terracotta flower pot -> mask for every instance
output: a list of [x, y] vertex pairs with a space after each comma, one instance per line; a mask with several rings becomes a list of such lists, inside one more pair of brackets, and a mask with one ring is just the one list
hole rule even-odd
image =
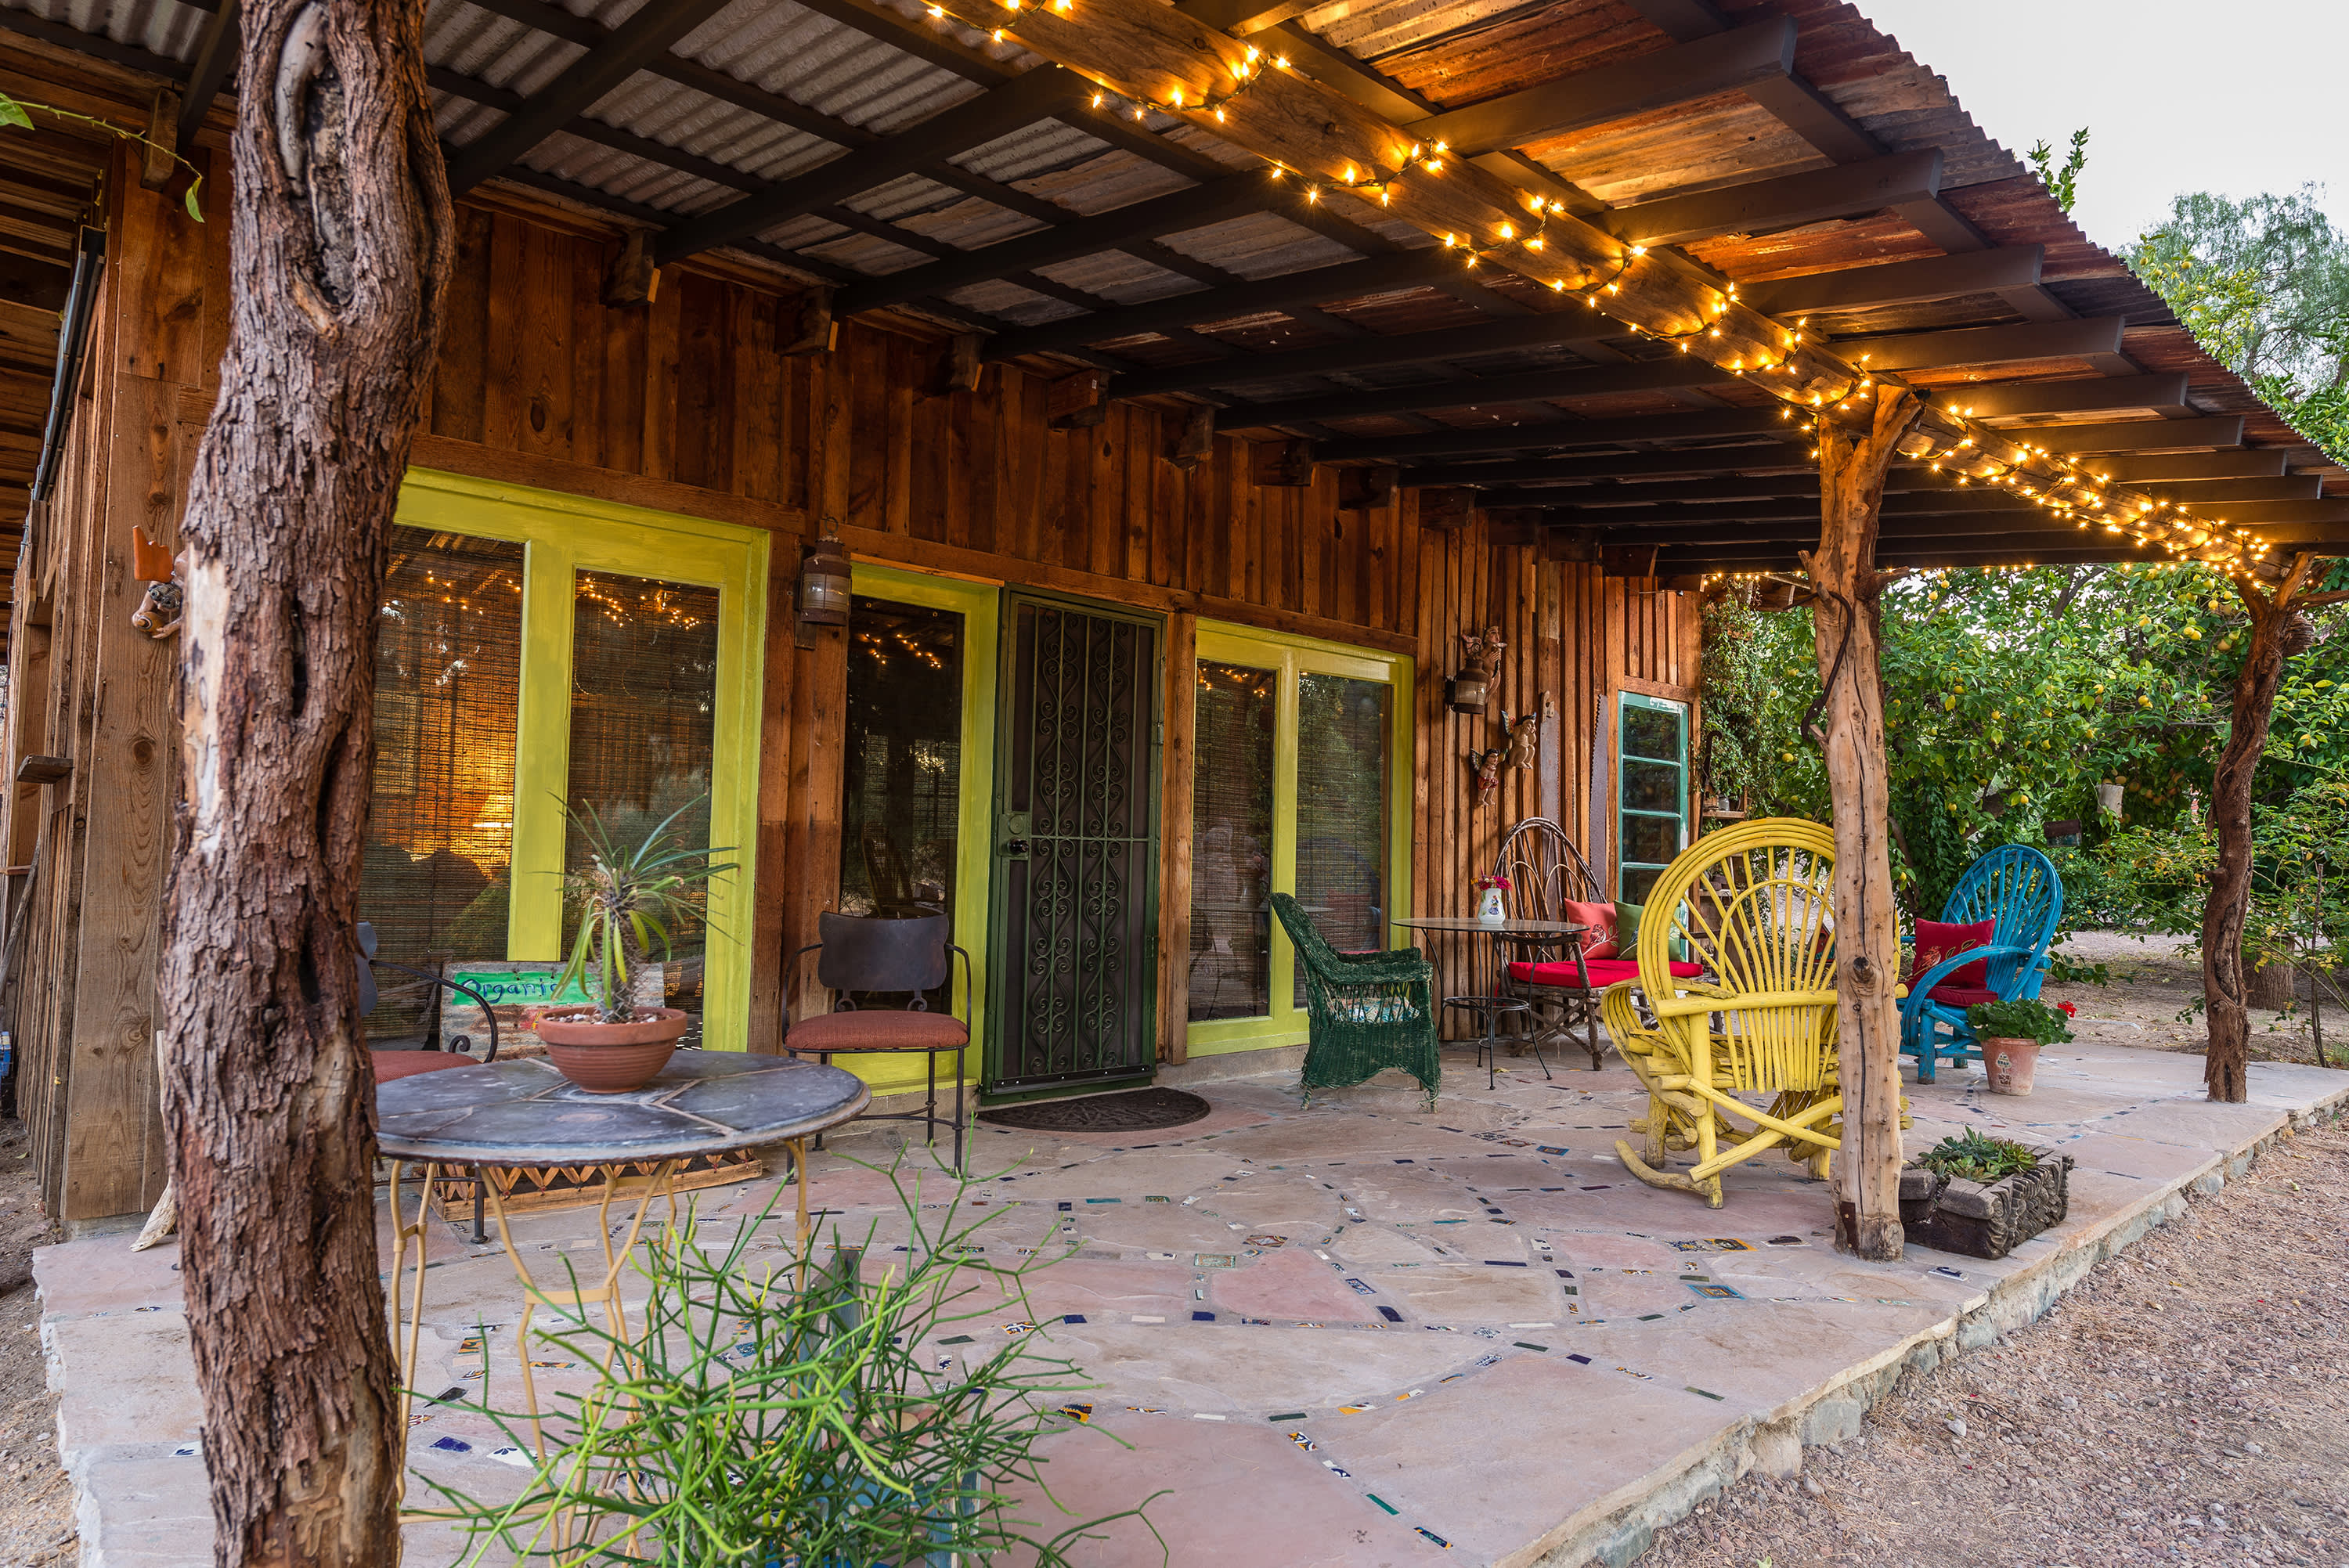
[[625, 1093], [643, 1088], [663, 1069], [692, 1020], [684, 1011], [664, 1007], [639, 1007], [629, 1024], [610, 1024], [552, 1010], [535, 1019], [534, 1030], [554, 1065], [567, 1079], [585, 1092], [605, 1094]]
[[1991, 1089], [1994, 1093], [2022, 1097], [2031, 1095], [2040, 1043], [2031, 1038], [1993, 1037], [1981, 1039], [1980, 1046]]

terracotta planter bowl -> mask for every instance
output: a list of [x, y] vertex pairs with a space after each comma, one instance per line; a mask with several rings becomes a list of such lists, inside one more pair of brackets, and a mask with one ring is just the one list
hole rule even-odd
[[566, 1079], [587, 1093], [621, 1094], [643, 1088], [662, 1071], [692, 1019], [678, 1008], [639, 1008], [629, 1024], [612, 1024], [563, 1018], [559, 1013], [538, 1017], [533, 1028], [554, 1064]]
[[2040, 1042], [2030, 1038], [1993, 1037], [1980, 1040], [1980, 1047], [1992, 1092], [2023, 1098], [2032, 1092]]

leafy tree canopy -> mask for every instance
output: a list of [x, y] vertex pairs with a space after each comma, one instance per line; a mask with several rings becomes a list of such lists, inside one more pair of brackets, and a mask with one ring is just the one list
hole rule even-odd
[[2127, 260], [2139, 277], [2171, 306], [2206, 350], [2248, 381], [2261, 397], [2337, 461], [2349, 461], [2349, 236], [2336, 231], [2318, 203], [2313, 187], [2295, 193], [2256, 195], [2240, 202], [2203, 191], [2176, 198], [2169, 218], [2140, 237]]

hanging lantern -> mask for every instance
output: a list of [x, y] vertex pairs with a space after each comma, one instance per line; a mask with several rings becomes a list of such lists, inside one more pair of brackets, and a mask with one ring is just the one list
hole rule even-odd
[[802, 624], [844, 626], [849, 623], [852, 578], [852, 562], [836, 537], [820, 538], [803, 562], [799, 584], [797, 609]]

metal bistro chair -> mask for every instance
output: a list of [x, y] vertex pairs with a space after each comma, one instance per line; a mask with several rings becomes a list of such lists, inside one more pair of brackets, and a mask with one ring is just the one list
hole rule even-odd
[[[971, 985], [968, 954], [949, 941], [950, 918], [943, 914], [906, 918], [857, 917], [827, 911], [819, 915], [820, 942], [804, 946], [791, 956], [790, 974], [796, 979], [805, 954], [817, 953], [816, 984], [837, 994], [834, 1010], [788, 1025], [781, 1049], [794, 1057], [812, 1055], [828, 1066], [833, 1055], [921, 1052], [926, 1061], [926, 1101], [921, 1110], [873, 1115], [862, 1119], [922, 1120], [934, 1145], [938, 1123], [936, 1072], [938, 1057], [948, 1050], [955, 1054], [954, 1170], [963, 1167], [965, 1054], [970, 1042], [967, 1020], [929, 1011], [927, 994], [946, 984], [951, 1008], [951, 954], [962, 958], [966, 1006]], [[910, 999], [901, 1007], [861, 1004], [857, 997], [902, 993]]]
[[[1934, 1083], [1938, 1060], [1961, 1065], [1982, 1057], [1966, 1010], [1983, 1002], [2037, 998], [2045, 972], [2048, 951], [2061, 919], [2064, 892], [2054, 862], [2035, 849], [2009, 844], [1983, 855], [1965, 872], [1943, 906], [1940, 920], [1948, 924], [1993, 924], [1989, 944], [1956, 952], [1916, 975], [1901, 1005], [1901, 1052], [1917, 1057], [1919, 1083]], [[1960, 973], [1982, 965], [1983, 983], [1979, 986], [1958, 984]]]
[[[1628, 953], [1590, 954], [1583, 939], [1504, 938], [1517, 954], [1506, 966], [1506, 990], [1528, 1001], [1540, 1022], [1537, 1039], [1572, 1038], [1578, 1030], [1595, 1072], [1602, 1064], [1600, 995], [1611, 985], [1635, 976], [1638, 967]], [[1512, 915], [1522, 920], [1569, 922], [1568, 903], [1607, 903], [1599, 882], [1584, 857], [1557, 821], [1535, 817], [1517, 823], [1504, 839], [1494, 871], [1512, 884], [1506, 896]], [[1674, 974], [1696, 975], [1697, 967], [1675, 965]], [[1545, 961], [1543, 953], [1566, 950]]]
[[[360, 1016], [369, 1016], [386, 998], [373, 975], [377, 968], [394, 970], [413, 978], [392, 991], [389, 999], [406, 1001], [421, 995], [429, 999], [422, 1042], [416, 1047], [367, 1047], [373, 1079], [377, 1085], [419, 1074], [494, 1062], [499, 1049], [499, 1027], [493, 1007], [478, 991], [440, 974], [376, 957], [378, 942], [370, 922], [358, 922], [354, 929], [360, 957], [357, 972]], [[468, 1036], [453, 1036], [446, 1050], [439, 1044], [442, 990], [464, 995], [481, 1006], [488, 1029], [488, 1053], [477, 1060], [470, 1055]], [[474, 1190], [473, 1243], [485, 1244], [485, 1181], [478, 1167], [467, 1177], [443, 1177], [449, 1181], [471, 1180]]]

